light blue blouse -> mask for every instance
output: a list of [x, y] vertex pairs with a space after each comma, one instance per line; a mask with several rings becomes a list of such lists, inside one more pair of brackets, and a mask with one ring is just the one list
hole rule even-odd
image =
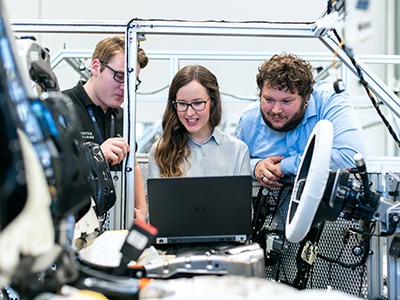
[[[245, 175], [250, 175], [250, 158], [248, 148], [246, 144], [240, 140], [223, 132], [219, 128], [215, 128], [209, 139], [203, 143], [199, 144], [190, 139], [189, 142], [191, 153], [188, 159], [190, 163], [190, 165], [185, 162], [183, 167], [186, 171], [186, 177], [214, 176]], [[155, 144], [149, 152], [148, 173], [148, 178], [160, 177], [160, 169], [154, 159]]]

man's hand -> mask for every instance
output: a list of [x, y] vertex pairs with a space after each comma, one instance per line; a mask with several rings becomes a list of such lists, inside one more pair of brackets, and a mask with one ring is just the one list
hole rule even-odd
[[285, 175], [282, 171], [280, 167], [280, 162], [285, 157], [279, 156], [272, 156], [262, 160], [257, 163], [255, 167], [254, 174], [257, 179], [261, 184], [262, 186], [269, 187], [278, 187], [283, 185], [278, 181]]
[[110, 165], [115, 165], [121, 163], [122, 161], [130, 150], [130, 146], [124, 138], [117, 137], [113, 137], [115, 138], [110, 138], [103, 142], [100, 147], [106, 160], [112, 164]]

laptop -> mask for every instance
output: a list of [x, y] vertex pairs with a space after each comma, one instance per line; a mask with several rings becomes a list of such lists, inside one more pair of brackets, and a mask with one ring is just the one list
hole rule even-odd
[[251, 176], [224, 176], [214, 177], [184, 177], [162, 178], [149, 178], [147, 182], [150, 224], [158, 228], [158, 235], [156, 239], [156, 244], [194, 243], [201, 242], [242, 242], [247, 240], [251, 237], [252, 229], [252, 180]]

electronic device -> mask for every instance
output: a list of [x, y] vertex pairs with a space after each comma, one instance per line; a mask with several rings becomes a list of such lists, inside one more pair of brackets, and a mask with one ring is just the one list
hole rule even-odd
[[150, 223], [158, 229], [158, 235], [156, 239], [156, 244], [163, 244], [205, 242], [244, 242], [250, 238], [252, 230], [251, 218], [252, 180], [251, 176], [216, 176], [212, 177], [185, 177], [163, 178], [149, 178], [147, 182]]

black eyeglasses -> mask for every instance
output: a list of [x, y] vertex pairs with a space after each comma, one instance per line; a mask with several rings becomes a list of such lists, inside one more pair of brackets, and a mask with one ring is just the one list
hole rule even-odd
[[180, 101], [174, 101], [173, 104], [175, 108], [178, 112], [186, 112], [189, 107], [190, 106], [194, 111], [199, 112], [204, 110], [206, 106], [206, 104], [209, 100], [210, 98], [206, 100], [198, 100], [191, 103], [188, 103]]
[[101, 65], [105, 67], [113, 72], [113, 79], [119, 83], [124, 83], [124, 73], [122, 72], [117, 71], [112, 68], [107, 64], [101, 61], [100, 60]]

